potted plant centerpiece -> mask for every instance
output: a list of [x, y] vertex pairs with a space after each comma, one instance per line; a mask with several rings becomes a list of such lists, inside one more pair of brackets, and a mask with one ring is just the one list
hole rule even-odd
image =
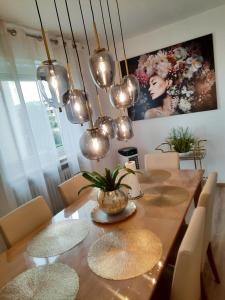
[[128, 184], [122, 183], [123, 179], [129, 174], [134, 174], [137, 172], [130, 169], [118, 166], [115, 170], [112, 171], [106, 168], [103, 176], [97, 172], [82, 172], [82, 176], [91, 183], [81, 188], [78, 193], [79, 194], [87, 188], [94, 187], [99, 189], [97, 199], [100, 208], [106, 213], [110, 215], [117, 214], [123, 211], [127, 205], [128, 201], [128, 196], [124, 189], [132, 189]]
[[173, 128], [170, 133], [169, 137], [167, 139], [168, 144], [169, 144], [171, 149], [179, 153], [180, 157], [184, 157], [189, 155], [192, 153], [194, 145], [195, 145], [196, 141], [196, 139], [188, 127], [186, 128], [180, 127], [178, 128]]

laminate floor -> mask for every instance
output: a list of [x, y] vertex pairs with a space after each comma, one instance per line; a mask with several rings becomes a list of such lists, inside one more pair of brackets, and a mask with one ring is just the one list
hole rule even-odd
[[225, 187], [217, 187], [216, 194], [215, 205], [214, 207], [213, 226], [212, 247], [214, 256], [218, 270], [221, 282], [222, 283], [218, 284], [214, 280], [214, 278], [207, 260], [205, 267], [204, 274], [204, 284], [207, 292], [208, 300], [225, 300]]

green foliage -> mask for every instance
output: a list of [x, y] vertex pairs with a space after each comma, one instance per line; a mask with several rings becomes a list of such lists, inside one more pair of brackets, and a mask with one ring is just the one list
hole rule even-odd
[[[82, 172], [82, 176], [89, 181], [90, 181], [90, 184], [81, 188], [78, 193], [79, 194], [84, 190], [87, 188], [91, 187], [95, 187], [100, 189], [104, 191], [105, 192], [113, 191], [118, 189], [121, 187], [125, 187], [129, 189], [131, 189], [131, 187], [121, 182], [128, 174], [134, 174], [138, 171], [134, 171], [128, 168], [124, 168], [120, 166], [118, 166], [112, 171], [106, 168], [105, 171], [104, 175], [99, 174], [98, 172], [88, 172], [86, 171]], [[119, 176], [119, 172], [122, 168], [124, 170], [123, 175]]]
[[170, 133], [169, 137], [167, 140], [171, 148], [177, 152], [182, 153], [188, 152], [192, 150], [196, 140], [193, 135], [190, 131], [189, 127], [185, 128], [181, 127], [177, 128], [173, 128]]

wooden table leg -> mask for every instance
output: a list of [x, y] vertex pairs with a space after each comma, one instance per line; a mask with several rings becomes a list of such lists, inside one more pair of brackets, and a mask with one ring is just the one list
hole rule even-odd
[[200, 182], [196, 190], [194, 197], [194, 202], [196, 208], [197, 206], [199, 197], [201, 193], [202, 189], [202, 183]]

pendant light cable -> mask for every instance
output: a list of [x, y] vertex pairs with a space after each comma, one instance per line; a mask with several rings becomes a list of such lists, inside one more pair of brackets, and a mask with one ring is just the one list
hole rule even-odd
[[35, 0], [35, 2], [36, 6], [39, 19], [41, 27], [42, 36], [44, 43], [47, 56], [49, 62], [50, 61], [51, 61], [50, 53], [49, 50], [47, 40], [44, 29], [41, 17], [39, 8], [37, 0]]
[[107, 1], [107, 5], [109, 17], [111, 29], [113, 41], [114, 48], [116, 60], [118, 61], [118, 57], [117, 52], [115, 41], [113, 28], [112, 23], [111, 15], [110, 11], [109, 4], [108, 0]]
[[103, 12], [102, 1], [100, 0], [99, 1], [101, 12], [103, 24], [105, 35], [105, 37], [107, 45], [107, 49], [109, 52], [109, 45], [107, 33], [106, 28], [105, 20]]
[[73, 30], [72, 25], [71, 19], [68, 6], [67, 0], [65, 0], [65, 4], [68, 18], [69, 22], [70, 29], [74, 46], [77, 58], [79, 69], [81, 77], [82, 83], [83, 88], [86, 100], [86, 105], [89, 119], [90, 123], [90, 127], [92, 128], [94, 127], [92, 118], [91, 111], [88, 98], [87, 97], [86, 89], [84, 81], [83, 73], [82, 71], [80, 59], [79, 54], [77, 47], [75, 38]]
[[100, 44], [99, 36], [97, 30], [96, 21], [95, 23], [94, 13], [92, 5], [92, 1], [90, 0], [89, 0], [91, 11], [93, 22], [93, 27], [96, 40], [96, 50], [100, 50], [101, 49]]
[[94, 12], [93, 11], [92, 2], [93, 1], [89, 0], [91, 11], [93, 22], [94, 23], [95, 23]]
[[[88, 51], [89, 57], [91, 53], [90, 51], [90, 47], [87, 34], [86, 26], [85, 24], [83, 12], [81, 4], [81, 0], [78, 1], [81, 15], [82, 19], [83, 26], [85, 34], [86, 43], [87, 45]], [[102, 107], [100, 102], [100, 98], [97, 87], [95, 86], [96, 93], [97, 97], [97, 102], [99, 111], [101, 116], [105, 115], [103, 113]]]
[[116, 65], [117, 71], [119, 82], [120, 84], [122, 80], [121, 68], [120, 67], [120, 63], [118, 59], [118, 56], [116, 46], [114, 34], [114, 32], [113, 28], [111, 15], [109, 5], [109, 1], [107, 0], [106, 3], [107, 1], [107, 6], [108, 12], [110, 23], [112, 35], [114, 48], [116, 60]]
[[72, 25], [71, 19], [68, 6], [67, 0], [65, 0], [65, 2], [67, 13], [68, 18], [69, 22], [70, 28], [71, 33], [74, 46], [77, 58], [79, 69], [81, 77], [83, 88], [86, 96], [86, 89], [84, 81], [83, 73], [82, 71], [80, 59], [77, 47], [75, 38], [73, 30]]
[[120, 29], [122, 41], [124, 56], [125, 62], [126, 72], [128, 76], [129, 74], [129, 72], [127, 60], [125, 46], [123, 32], [122, 28], [122, 24], [120, 15], [120, 11], [119, 7], [118, 0], [116, 0], [117, 8], [118, 15], [119, 19]]
[[75, 88], [74, 80], [73, 80], [71, 68], [69, 63], [68, 54], [66, 48], [66, 42], [65, 42], [63, 34], [60, 20], [57, 6], [56, 1], [57, 0], [54, 0], [54, 3], [57, 17], [58, 23], [60, 30], [60, 32], [63, 44], [64, 51], [66, 59], [67, 65], [68, 78], [71, 85], [72, 89], [76, 89]]
[[66, 45], [63, 34], [61, 24], [59, 17], [58, 11], [57, 7], [56, 0], [54, 0], [54, 3], [57, 17], [58, 23], [60, 30], [60, 32], [63, 43], [64, 50], [66, 58], [67, 66], [69, 63], [68, 56], [66, 48]]
[[85, 34], [86, 43], [87, 45], [88, 51], [89, 57], [90, 55], [90, 48], [87, 35], [86, 27], [84, 19], [83, 12], [80, 0], [77, 2], [79, 2], [79, 6], [82, 19], [83, 26]]

